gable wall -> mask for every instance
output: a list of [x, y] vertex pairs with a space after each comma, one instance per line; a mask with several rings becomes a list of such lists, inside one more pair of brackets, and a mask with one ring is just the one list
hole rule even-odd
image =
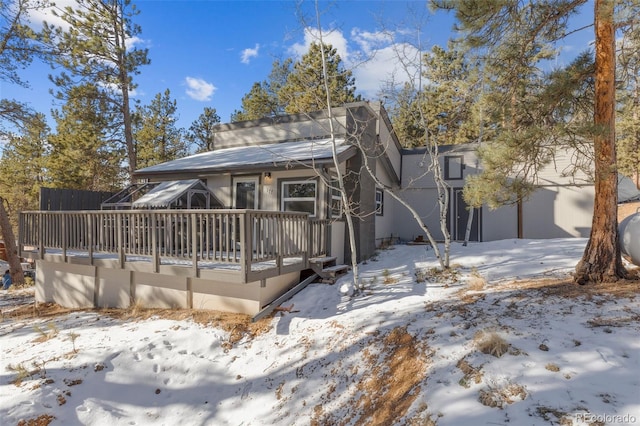
[[[216, 150], [219, 149], [281, 142], [294, 140], [325, 137], [330, 134], [329, 120], [326, 118], [317, 118], [312, 120], [308, 119], [301, 121], [278, 121], [274, 120], [267, 122], [260, 120], [260, 125], [249, 125], [251, 122], [223, 125], [220, 130], [215, 133], [214, 140], [214, 146]], [[346, 126], [345, 115], [334, 117], [334, 130], [337, 135], [344, 135]]]

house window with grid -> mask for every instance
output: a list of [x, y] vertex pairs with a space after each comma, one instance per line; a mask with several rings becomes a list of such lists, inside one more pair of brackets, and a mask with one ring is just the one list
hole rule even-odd
[[381, 216], [383, 216], [384, 210], [383, 211], [384, 198], [384, 194], [382, 190], [383, 189], [376, 189], [375, 195], [375, 199], [376, 215]]
[[339, 188], [331, 188], [331, 218], [341, 218], [343, 213], [342, 197]]
[[459, 180], [463, 179], [463, 171], [464, 167], [463, 156], [445, 156], [445, 180]]
[[315, 181], [283, 181], [281, 188], [281, 211], [300, 212], [309, 212], [312, 217], [316, 217], [316, 205], [317, 185]]

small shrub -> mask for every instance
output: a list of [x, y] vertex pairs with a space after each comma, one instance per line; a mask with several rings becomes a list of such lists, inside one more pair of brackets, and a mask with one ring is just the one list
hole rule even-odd
[[67, 337], [72, 343], [73, 348], [73, 352], [77, 354], [77, 349], [75, 345], [75, 342], [78, 337], [80, 337], [80, 335], [78, 333], [72, 332], [70, 333], [69, 333]]
[[10, 382], [17, 386], [20, 386], [24, 380], [28, 378], [32, 378], [33, 372], [29, 371], [24, 365], [21, 363], [17, 365], [9, 364], [6, 369], [15, 374], [16, 376], [12, 382]]
[[494, 332], [478, 332], [474, 338], [477, 347], [480, 352], [491, 355], [499, 358], [500, 357], [509, 351], [510, 345], [500, 336]]
[[510, 383], [503, 387], [491, 387], [487, 389], [484, 389], [479, 392], [479, 401], [484, 405], [489, 407], [502, 408], [507, 404], [511, 404], [520, 400], [524, 400], [527, 396], [526, 389], [521, 385]]
[[399, 281], [394, 277], [393, 277], [388, 269], [384, 269], [382, 273], [384, 280], [383, 278], [383, 283], [388, 285], [397, 283]]
[[35, 331], [41, 335], [34, 341], [41, 343], [49, 340], [54, 338], [59, 334], [59, 330], [54, 323], [47, 323], [46, 330], [42, 329], [39, 325], [35, 325], [34, 328]]
[[553, 372], [557, 372], [561, 370], [560, 369], [556, 364], [550, 363], [545, 366], [545, 368], [548, 370]]

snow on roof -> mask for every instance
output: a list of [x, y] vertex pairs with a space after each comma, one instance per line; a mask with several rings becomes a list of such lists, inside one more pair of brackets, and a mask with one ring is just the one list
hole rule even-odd
[[132, 207], [137, 208], [167, 208], [174, 201], [188, 190], [201, 183], [200, 179], [191, 179], [187, 180], [171, 181], [162, 182], [136, 201], [132, 203]]
[[[246, 146], [215, 150], [178, 159], [138, 170], [135, 174], [147, 174], [177, 172], [224, 171], [231, 169], [236, 169], [256, 167], [263, 165], [268, 166], [282, 166], [299, 162], [320, 161], [332, 159], [332, 146], [331, 139], [322, 139], [320, 140], [310, 140], [261, 145]], [[338, 155], [344, 153], [350, 146], [345, 143], [344, 139], [336, 139], [336, 151]]]

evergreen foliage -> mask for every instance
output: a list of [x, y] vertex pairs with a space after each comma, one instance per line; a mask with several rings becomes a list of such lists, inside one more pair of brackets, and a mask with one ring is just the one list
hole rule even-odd
[[[402, 145], [406, 147], [426, 146], [431, 142], [442, 145], [476, 142], [481, 131], [478, 100], [479, 88], [478, 68], [476, 64], [469, 61], [465, 49], [458, 43], [450, 41], [446, 49], [435, 45], [431, 51], [423, 54], [421, 67], [422, 71], [421, 84], [407, 83], [395, 96], [391, 114], [395, 131]], [[433, 141], [427, 139], [432, 137]]]
[[[231, 118], [233, 122], [281, 116], [287, 114], [317, 111], [327, 109], [327, 99], [322, 78], [322, 66], [321, 45], [314, 42], [307, 53], [299, 60], [294, 63], [291, 59], [274, 62], [271, 73], [265, 81], [254, 83], [250, 92], [243, 97], [241, 111], [235, 111]], [[350, 70], [345, 69], [337, 50], [330, 45], [324, 44], [327, 67], [328, 81], [332, 105], [337, 106], [347, 103], [362, 100], [360, 96], [355, 94], [356, 89], [355, 80]]]
[[215, 108], [205, 107], [203, 113], [199, 116], [197, 120], [192, 123], [185, 137], [188, 142], [196, 146], [196, 152], [204, 152], [214, 150], [215, 146], [214, 136], [215, 136], [216, 129], [220, 123], [220, 118]]
[[76, 86], [86, 83], [93, 83], [110, 109], [109, 115], [115, 118], [104, 124], [111, 126], [104, 131], [111, 134], [126, 151], [129, 174], [137, 168], [136, 151], [134, 144], [131, 118], [130, 95], [136, 87], [132, 78], [139, 73], [139, 67], [148, 64], [147, 50], [126, 44], [136, 39], [142, 29], [132, 21], [138, 12], [135, 6], [128, 0], [78, 0], [71, 6], [67, 6], [58, 13], [59, 17], [69, 25], [68, 29], [45, 24], [44, 32], [50, 44], [49, 61], [62, 67], [64, 71], [51, 78], [59, 90], [55, 95], [60, 99], [68, 99]]
[[254, 83], [249, 93], [242, 98], [242, 111], [235, 111], [230, 121], [234, 122], [279, 116], [284, 114], [286, 105], [281, 103], [278, 94], [286, 82], [288, 77], [291, 72], [293, 62], [290, 58], [283, 61], [275, 60], [272, 66], [272, 70], [266, 80]]
[[70, 88], [67, 97], [67, 103], [58, 111], [53, 111], [52, 115], [56, 122], [56, 132], [50, 138], [51, 150], [47, 167], [47, 173], [50, 186], [58, 188], [104, 191], [112, 191], [120, 188], [124, 180], [121, 165], [124, 158], [123, 153], [107, 131], [111, 127], [110, 122], [113, 111], [97, 86], [93, 84], [85, 84]]
[[171, 99], [169, 88], [162, 94], [158, 93], [148, 106], [138, 107], [134, 116], [134, 137], [137, 150], [138, 165], [142, 168], [172, 160], [185, 156], [187, 152], [186, 144], [183, 139], [182, 130], [176, 126], [177, 120], [177, 102]]
[[627, 15], [618, 18], [628, 23], [622, 30], [622, 35], [618, 42], [618, 49], [617, 92], [619, 96], [616, 127], [618, 158], [618, 167], [621, 172], [634, 180], [637, 186], [640, 187], [640, 23], [637, 19], [640, 14], [640, 5], [632, 1], [625, 10]]
[[[289, 114], [310, 112], [323, 110], [327, 108], [327, 95], [323, 83], [322, 51], [320, 43], [312, 43], [308, 51], [300, 60], [296, 62], [284, 85], [277, 93], [281, 104], [285, 105], [285, 112]], [[327, 83], [332, 106], [338, 106], [348, 103], [362, 100], [360, 96], [355, 94], [356, 89], [355, 80], [350, 70], [345, 69], [337, 50], [330, 45], [325, 44], [324, 49], [328, 78]]]
[[35, 114], [30, 120], [25, 123], [23, 135], [10, 134], [4, 147], [0, 161], [0, 192], [11, 208], [11, 224], [17, 230], [17, 212], [28, 210], [38, 210], [38, 204], [40, 187], [45, 182], [45, 173], [47, 169], [49, 128], [43, 114]]

